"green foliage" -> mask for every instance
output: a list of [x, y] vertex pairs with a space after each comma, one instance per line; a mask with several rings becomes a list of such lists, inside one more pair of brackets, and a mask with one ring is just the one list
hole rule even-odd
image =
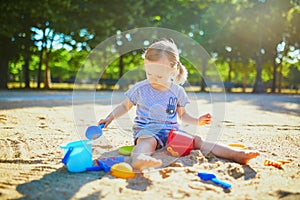
[[[29, 70], [28, 76], [35, 80], [41, 63], [41, 74], [43, 79], [46, 62], [46, 55], [49, 55], [49, 65], [51, 72], [51, 76], [66, 80], [77, 75], [78, 70], [84, 67], [84, 72], [79, 79], [85, 80], [87, 79], [96, 80], [102, 77], [117, 79], [123, 76], [129, 77], [131, 71], [137, 74], [130, 79], [140, 79], [144, 77], [141, 52], [131, 52], [121, 56], [123, 67], [118, 54], [112, 63], [105, 64], [94, 59], [88, 59], [92, 50], [101, 42], [120, 31], [141, 27], [162, 27], [172, 29], [184, 33], [202, 45], [214, 59], [208, 65], [215, 63], [218, 70], [207, 70], [206, 75], [210, 79], [219, 75], [224, 81], [229, 80], [229, 68], [231, 67], [230, 80], [236, 83], [245, 83], [253, 85], [258, 72], [257, 63], [258, 56], [262, 56], [262, 82], [269, 82], [273, 77], [273, 63], [280, 58], [283, 68], [282, 74], [288, 81], [292, 79], [291, 72], [294, 68], [299, 66], [299, 57], [291, 59], [289, 52], [299, 50], [299, 20], [300, 11], [296, 1], [270, 0], [263, 1], [253, 0], [230, 1], [220, 0], [201, 0], [187, 1], [179, 0], [167, 1], [155, 0], [151, 1], [121, 0], [70, 0], [62, 1], [58, 0], [44, 1], [33, 0], [29, 1], [12, 1], [1, 1], [0, 8], [0, 59], [4, 61], [0, 65], [0, 80], [4, 80], [8, 73], [16, 77], [20, 76], [21, 71]], [[201, 74], [198, 70], [202, 63], [197, 67], [184, 60], [184, 51], [181, 61], [186, 65], [189, 71], [189, 82], [200, 83]], [[283, 51], [279, 51], [277, 47], [283, 42], [287, 45]], [[105, 58], [104, 52], [98, 52], [97, 56]], [[28, 69], [21, 67], [27, 63], [29, 64]], [[0, 82], [1, 89], [4, 83]]]

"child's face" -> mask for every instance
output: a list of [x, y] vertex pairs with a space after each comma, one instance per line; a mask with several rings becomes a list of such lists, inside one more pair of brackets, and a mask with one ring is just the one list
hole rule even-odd
[[170, 84], [171, 80], [171, 79], [174, 75], [176, 71], [176, 68], [171, 66], [171, 63], [166, 56], [163, 56], [162, 58], [156, 61], [150, 61], [146, 59], [145, 58], [144, 64], [147, 78], [150, 83], [150, 84], [158, 86], [167, 86]]

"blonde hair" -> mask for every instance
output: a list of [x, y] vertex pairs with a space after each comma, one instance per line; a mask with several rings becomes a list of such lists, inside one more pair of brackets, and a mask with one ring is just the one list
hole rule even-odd
[[177, 84], [184, 84], [187, 79], [188, 73], [186, 67], [182, 65], [179, 59], [179, 52], [177, 47], [175, 43], [172, 39], [165, 39], [163, 38], [151, 44], [148, 48], [145, 53], [145, 59], [149, 60], [150, 61], [156, 61], [165, 56], [170, 60], [171, 67], [178, 67], [178, 71], [175, 76], [173, 81]]

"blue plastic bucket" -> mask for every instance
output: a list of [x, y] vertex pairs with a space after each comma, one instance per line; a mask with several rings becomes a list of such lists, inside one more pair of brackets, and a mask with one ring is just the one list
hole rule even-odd
[[87, 170], [85, 169], [92, 166], [92, 145], [89, 140], [78, 140], [80, 141], [76, 141], [63, 145], [59, 146], [64, 150], [64, 157], [62, 161], [66, 166], [69, 172], [82, 172]]

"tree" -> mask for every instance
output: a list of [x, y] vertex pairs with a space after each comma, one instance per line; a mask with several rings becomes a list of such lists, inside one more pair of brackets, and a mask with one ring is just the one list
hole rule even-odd
[[[180, 0], [166, 2], [158, 0], [148, 1], [122, 0], [93, 0], [85, 1], [73, 0], [61, 1], [57, 0], [47, 1], [20, 1], [13, 0], [2, 2], [0, 6], [0, 29], [1, 59], [0, 88], [6, 88], [8, 64], [19, 60], [25, 63], [26, 81], [26, 86], [29, 86], [29, 70], [32, 54], [37, 54], [40, 59], [37, 69], [38, 85], [46, 78], [46, 86], [50, 86], [50, 71], [53, 67], [51, 57], [56, 55], [56, 48], [66, 48], [78, 51], [88, 52], [109, 37], [115, 35], [120, 32], [139, 27], [162, 27], [172, 29], [185, 34], [200, 43], [215, 60], [219, 60], [229, 67], [227, 80], [236, 80], [235, 77], [240, 77], [238, 73], [244, 73], [244, 86], [248, 80], [246, 74], [249, 70], [246, 66], [256, 65], [257, 77], [253, 88], [255, 92], [263, 91], [261, 74], [270, 73], [268, 65], [273, 62], [273, 90], [275, 86], [279, 63], [277, 62], [282, 53], [278, 51], [278, 44], [284, 42], [288, 50], [299, 48], [298, 38], [299, 26], [299, 8], [298, 1], [264, 0], [239, 1], [209, 0], [184, 1]], [[193, 64], [199, 65], [202, 77], [210, 76], [209, 67], [211, 61], [206, 58], [199, 58], [198, 62]], [[125, 60], [127, 56], [121, 55], [118, 72], [121, 77], [129, 68]], [[78, 69], [81, 61], [77, 56], [78, 62]], [[46, 76], [41, 76], [44, 69]]]
[[1, 44], [0, 53], [0, 89], [7, 89], [8, 73], [8, 67], [9, 61], [13, 60], [11, 59], [16, 59], [18, 51], [16, 47], [16, 38], [12, 37], [14, 36], [18, 33], [18, 29], [19, 30], [22, 28], [20, 23], [12, 23], [18, 21], [19, 17], [19, 13], [15, 12], [18, 8], [17, 2], [15, 1], [1, 1], [0, 6], [0, 46]]

